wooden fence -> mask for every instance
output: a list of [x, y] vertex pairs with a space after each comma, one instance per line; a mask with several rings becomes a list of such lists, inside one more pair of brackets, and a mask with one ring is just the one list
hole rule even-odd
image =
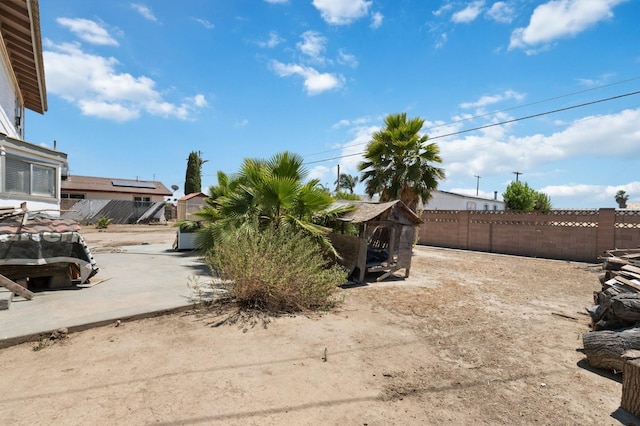
[[462, 211], [428, 210], [422, 212], [423, 223], [419, 231], [419, 244], [525, 256], [588, 262], [596, 262], [598, 258], [605, 250], [617, 248], [638, 248], [640, 244], [640, 210], [619, 210], [608, 208], [596, 210], [554, 210], [549, 213], [527, 213], [508, 211]]

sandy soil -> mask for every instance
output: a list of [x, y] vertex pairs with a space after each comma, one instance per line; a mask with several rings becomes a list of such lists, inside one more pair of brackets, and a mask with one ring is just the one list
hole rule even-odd
[[[596, 271], [583, 264], [421, 247], [416, 248], [410, 277], [341, 290], [345, 302], [334, 312], [315, 317], [241, 318], [233, 324], [212, 326], [235, 312], [229, 304], [209, 311], [188, 312], [88, 330], [34, 352], [35, 342], [0, 350], [3, 392], [0, 404], [2, 424], [102, 424], [357, 425], [488, 424], [617, 425], [624, 416], [618, 409], [621, 395], [620, 377], [588, 369], [581, 351], [581, 333], [588, 331], [588, 317], [582, 313], [599, 286]], [[150, 242], [171, 243], [175, 229], [161, 226], [132, 232], [124, 227], [111, 227], [106, 232], [82, 231], [91, 248]]]

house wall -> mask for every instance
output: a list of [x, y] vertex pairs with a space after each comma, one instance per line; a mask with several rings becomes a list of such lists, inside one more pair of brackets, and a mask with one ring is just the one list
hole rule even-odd
[[[66, 154], [61, 153], [44, 148], [19, 140], [10, 138], [0, 135], [0, 206], [13, 207], [19, 207], [21, 203], [26, 202], [28, 210], [33, 211], [40, 210], [52, 216], [58, 216], [60, 207], [60, 195], [61, 173], [62, 167], [66, 162]], [[5, 182], [6, 166], [6, 160], [7, 156], [18, 158], [22, 161], [30, 163], [53, 168], [55, 174], [53, 183], [55, 187], [53, 196], [34, 195], [23, 193], [18, 193], [6, 192]]]
[[423, 209], [430, 210], [485, 210], [485, 204], [488, 210], [504, 210], [504, 202], [496, 200], [485, 199], [477, 197], [472, 197], [456, 194], [451, 194], [439, 191], [433, 191], [431, 199]]
[[601, 209], [597, 210], [554, 210], [547, 214], [537, 213], [466, 211], [451, 211], [427, 210], [422, 213], [423, 224], [419, 228], [419, 244], [525, 256], [588, 262], [596, 262], [605, 250], [616, 248], [637, 248], [640, 244], [640, 211]]
[[85, 199], [108, 200], [126, 200], [133, 201], [135, 197], [150, 197], [152, 203], [153, 202], [164, 201], [165, 197], [164, 195], [145, 194], [130, 193], [112, 192], [92, 192], [88, 191], [66, 190], [61, 190], [65, 194], [83, 194], [85, 197]]
[[14, 138], [22, 138], [21, 133], [16, 128], [15, 124], [16, 108], [17, 104], [22, 104], [19, 100], [19, 96], [7, 53], [4, 47], [4, 42], [0, 34], [0, 125], [0, 132]]

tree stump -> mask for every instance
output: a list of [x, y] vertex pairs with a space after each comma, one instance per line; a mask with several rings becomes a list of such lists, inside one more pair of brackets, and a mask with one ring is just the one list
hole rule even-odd
[[631, 360], [627, 360], [624, 365], [623, 374], [622, 397], [621, 406], [624, 410], [633, 415], [640, 418], [640, 359], [635, 359]]
[[622, 372], [625, 362], [622, 356], [626, 351], [633, 349], [640, 350], [640, 328], [629, 328], [625, 329], [612, 331], [594, 331], [583, 334], [583, 344], [589, 365], [595, 368], [607, 369]]

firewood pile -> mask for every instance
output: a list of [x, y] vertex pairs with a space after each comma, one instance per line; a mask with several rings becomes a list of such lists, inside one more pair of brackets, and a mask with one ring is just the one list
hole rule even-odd
[[612, 330], [633, 326], [640, 320], [640, 249], [635, 250], [609, 250], [606, 256], [602, 256], [603, 264], [603, 271], [600, 275], [602, 290], [594, 293], [594, 305], [586, 308], [592, 320], [593, 331]]
[[640, 350], [640, 249], [629, 249], [627, 250], [611, 250], [601, 257], [603, 270], [599, 276], [602, 287], [601, 291], [594, 292], [594, 305], [585, 308], [591, 317], [593, 331], [583, 334], [583, 346], [590, 367], [611, 370], [615, 373], [623, 373], [623, 393], [621, 407], [633, 415], [640, 417]]

